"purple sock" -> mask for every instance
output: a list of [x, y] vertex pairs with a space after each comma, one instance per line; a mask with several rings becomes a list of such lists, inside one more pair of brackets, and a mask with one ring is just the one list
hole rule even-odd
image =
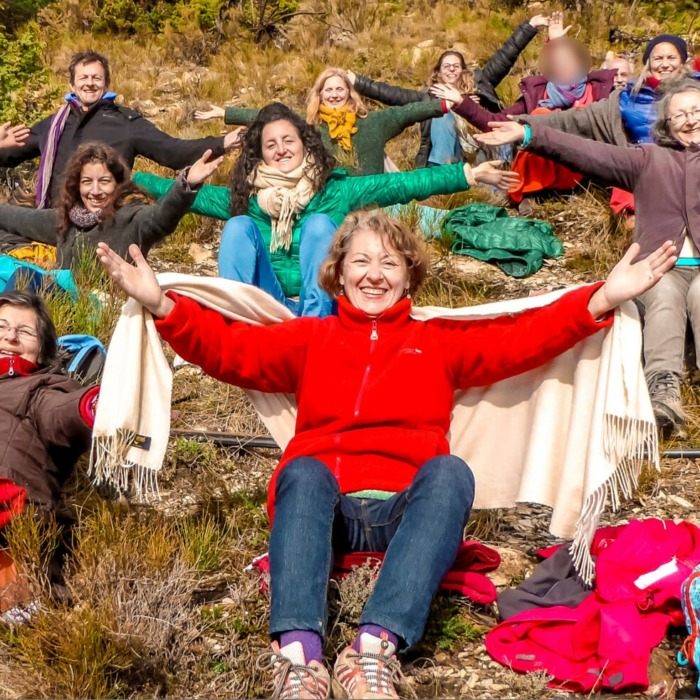
[[279, 641], [280, 649], [295, 642], [300, 642], [304, 652], [305, 659], [307, 664], [314, 660], [322, 663], [323, 659], [322, 652], [322, 638], [315, 632], [304, 630], [296, 630], [285, 632], [280, 634]]
[[361, 635], [366, 633], [378, 638], [381, 638], [384, 633], [388, 641], [392, 643], [396, 647], [398, 647], [398, 639], [396, 635], [382, 626], [371, 624], [364, 624], [359, 627], [358, 633], [352, 646], [358, 653], [360, 650], [360, 643]]

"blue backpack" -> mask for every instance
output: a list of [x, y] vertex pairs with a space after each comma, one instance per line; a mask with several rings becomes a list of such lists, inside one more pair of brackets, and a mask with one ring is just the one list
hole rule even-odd
[[62, 365], [67, 374], [87, 386], [95, 385], [100, 381], [106, 357], [106, 351], [102, 343], [93, 336], [76, 334], [62, 336], [58, 338], [59, 353]]

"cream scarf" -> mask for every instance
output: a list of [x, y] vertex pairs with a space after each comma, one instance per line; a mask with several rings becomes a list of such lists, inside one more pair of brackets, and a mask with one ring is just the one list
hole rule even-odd
[[261, 162], [248, 178], [255, 189], [259, 206], [272, 219], [272, 232], [270, 250], [273, 253], [281, 248], [287, 251], [291, 247], [294, 221], [296, 217], [309, 203], [316, 193], [313, 183], [307, 175], [312, 163], [306, 155], [301, 165], [289, 173], [283, 173], [278, 169]]
[[[572, 549], [580, 573], [590, 581], [594, 568], [587, 550], [608, 496], [615, 509], [621, 496], [630, 497], [646, 458], [658, 468], [658, 447], [654, 420], [641, 363], [641, 332], [635, 305], [629, 302], [616, 312], [613, 328], [591, 336], [544, 366], [494, 385], [456, 393], [449, 438], [452, 452], [468, 462], [476, 475], [476, 509], [510, 507], [519, 502], [541, 503], [553, 508], [550, 531], [558, 537], [575, 539]], [[133, 298], [125, 304], [109, 347], [94, 430], [90, 469], [94, 480], [126, 488], [131, 479], [138, 494], [155, 492], [168, 441], [172, 377], [152, 317]], [[257, 288], [233, 281], [167, 273], [158, 276], [161, 287], [190, 297], [238, 321], [265, 325], [293, 318], [290, 311]], [[447, 318], [465, 320], [510, 314], [548, 304], [564, 293], [560, 291], [541, 296], [457, 309], [432, 307], [414, 308], [412, 314], [415, 319]], [[293, 396], [246, 392], [274, 439], [284, 448], [295, 432], [296, 407]]]

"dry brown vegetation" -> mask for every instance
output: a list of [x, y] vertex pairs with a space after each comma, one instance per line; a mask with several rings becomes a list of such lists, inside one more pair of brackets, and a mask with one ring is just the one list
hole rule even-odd
[[[31, 516], [19, 519], [8, 534], [9, 545], [42, 606], [30, 626], [0, 629], [0, 697], [264, 697], [267, 678], [256, 666], [257, 655], [266, 649], [267, 597], [260, 592], [256, 575], [244, 571], [253, 557], [267, 550], [266, 486], [277, 456], [276, 451], [238, 451], [174, 437], [162, 475], [160, 500], [144, 504], [93, 491], [80, 470], [67, 493], [65, 518], [55, 528], [39, 529]], [[382, 1], [320, 0], [301, 3], [305, 12], [288, 23], [272, 42], [257, 44], [240, 26], [236, 4], [211, 31], [166, 28], [161, 34], [97, 35], [90, 31], [98, 0], [59, 0], [40, 12], [38, 33], [46, 43], [44, 60], [51, 73], [44, 92], [35, 99], [51, 101], [63, 84], [70, 54], [91, 47], [110, 55], [116, 87], [126, 104], [142, 110], [164, 130], [187, 137], [220, 132], [221, 124], [195, 124], [191, 114], [209, 103], [260, 106], [275, 98], [301, 109], [306, 88], [324, 65], [338, 65], [409, 86], [419, 87], [442, 47], [462, 47], [474, 62], [482, 63], [521, 19], [553, 8], [542, 3], [452, 2], [445, 0]], [[592, 185], [570, 197], [549, 199], [536, 207], [535, 215], [551, 222], [567, 250], [529, 280], [515, 280], [484, 264], [451, 256], [445, 242], [432, 242], [433, 268], [418, 303], [456, 306], [516, 296], [604, 276], [629, 240], [606, 206], [605, 192]], [[409, 685], [421, 697], [555, 697], [543, 675], [521, 677], [489, 661], [480, 640], [495, 620], [493, 612], [453, 598], [440, 598], [435, 604], [424, 642], [408, 658]], [[242, 393], [185, 368], [175, 375], [174, 428], [220, 430], [257, 436], [266, 432]], [[495, 579], [499, 586], [515, 585], [534, 567], [533, 547], [552, 542], [546, 531], [547, 509], [520, 506], [513, 510], [476, 513], [467, 533], [499, 547], [506, 563]], [[666, 461], [661, 474], [645, 474], [638, 496], [624, 508], [619, 518], [650, 516], [693, 518], [700, 501], [696, 468], [686, 460]], [[585, 15], [571, 15], [575, 34], [591, 45], [597, 61], [603, 59], [611, 26], [635, 36], [653, 35], [661, 25], [652, 3], [587, 2]], [[108, 338], [122, 299], [86, 262], [80, 285], [84, 293], [74, 308], [50, 301], [61, 333], [80, 328]], [[159, 268], [214, 274], [219, 223], [190, 216], [153, 257]], [[354, 623], [370, 588], [371, 572], [364, 570], [334, 589], [329, 653], [351, 637]], [[39, 561], [65, 546], [63, 596], [51, 598]], [[415, 128], [390, 143], [389, 154], [403, 168], [411, 167], [418, 140]], [[517, 96], [517, 79], [536, 68], [537, 39], [500, 90], [506, 102]], [[691, 408], [691, 445], [700, 439], [700, 408], [694, 388], [684, 389]], [[688, 15], [664, 7], [666, 29], [692, 28]], [[97, 319], [87, 292], [97, 287], [111, 300]], [[457, 198], [436, 198], [434, 205], [447, 207], [483, 196], [478, 192]], [[167, 171], [144, 161], [137, 166], [161, 173]], [[431, 38], [435, 47], [415, 48]], [[225, 166], [216, 181], [225, 183]]]

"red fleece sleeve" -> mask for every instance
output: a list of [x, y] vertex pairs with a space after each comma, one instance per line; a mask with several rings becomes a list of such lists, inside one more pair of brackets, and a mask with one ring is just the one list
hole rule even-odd
[[603, 282], [572, 290], [550, 304], [516, 314], [490, 319], [457, 322], [448, 320], [436, 320], [428, 322], [437, 324], [445, 334], [444, 343], [448, 365], [457, 389], [489, 385], [530, 370], [548, 362], [571, 348], [578, 342], [611, 325], [613, 321], [612, 312], [599, 322], [593, 318], [588, 309], [590, 298], [602, 286]]
[[484, 108], [467, 95], [463, 98], [462, 102], [454, 105], [452, 109], [454, 113], [460, 116], [482, 132], [487, 132], [491, 130], [488, 126], [489, 122], [500, 121], [508, 121], [510, 116], [526, 114], [527, 110], [525, 104], [524, 99], [521, 97], [512, 105], [499, 112], [494, 113]]
[[259, 326], [229, 320], [216, 311], [203, 307], [193, 300], [173, 293], [167, 293], [176, 303], [166, 318], [156, 320], [156, 327], [162, 338], [184, 359], [200, 366], [205, 373], [221, 381], [245, 388], [268, 392], [295, 393], [300, 381], [305, 361], [307, 342], [321, 319], [305, 317], [266, 326]]

